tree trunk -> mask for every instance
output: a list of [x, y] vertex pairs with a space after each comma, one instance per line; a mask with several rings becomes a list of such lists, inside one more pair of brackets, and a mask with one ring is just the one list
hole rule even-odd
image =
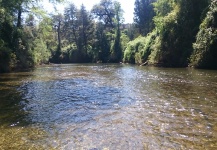
[[59, 21], [58, 24], [58, 30], [57, 28], [58, 36], [58, 51], [61, 52], [61, 34], [60, 36], [61, 28], [60, 30], [61, 25], [61, 21]]
[[18, 29], [19, 27], [20, 29], [21, 25], [22, 17], [21, 19], [22, 13], [22, 8], [21, 3], [18, 10], [17, 26]]

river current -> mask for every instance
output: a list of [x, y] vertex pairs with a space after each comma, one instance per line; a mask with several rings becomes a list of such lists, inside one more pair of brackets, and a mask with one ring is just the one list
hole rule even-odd
[[201, 70], [186, 68], [177, 69], [171, 68], [139, 67], [141, 66], [117, 64], [73, 64], [71, 65], [53, 65], [37, 67], [34, 71], [3, 74], [0, 75], [0, 149], [40, 149], [71, 150], [165, 150], [175, 149], [217, 150], [217, 71]]

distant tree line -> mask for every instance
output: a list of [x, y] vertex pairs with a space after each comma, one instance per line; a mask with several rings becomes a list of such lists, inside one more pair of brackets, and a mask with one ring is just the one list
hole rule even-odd
[[[79, 9], [72, 3], [66, 6], [63, 13], [55, 14], [57, 13], [49, 14], [39, 6], [39, 0], [0, 0], [0, 73], [12, 71], [18, 69], [24, 69], [31, 68], [38, 65], [48, 63], [86, 63], [91, 62], [114, 63], [122, 62], [126, 63], [147, 64], [168, 67], [183, 67], [190, 66], [200, 68], [204, 68], [217, 69], [217, 9], [217, 0], [135, 0], [134, 17], [134, 23], [130, 24], [124, 24], [123, 11], [119, 2], [111, 0], [102, 0], [97, 4], [94, 5], [91, 11], [86, 10], [85, 6], [81, 5]], [[50, 2], [60, 2], [63, 0], [50, 0]]]
[[[119, 2], [109, 0], [101, 0], [99, 4], [94, 5], [91, 11], [87, 11], [83, 4], [79, 9], [72, 3], [67, 6], [62, 14], [49, 14], [39, 6], [39, 2], [36, 0], [21, 0], [17, 1], [13, 0], [0, 0], [0, 72], [6, 72], [18, 69], [22, 69], [31, 68], [37, 65], [47, 63], [76, 63], [97, 62], [101, 62], [105, 63], [110, 62], [114, 62], [118, 63], [122, 61], [125, 45], [129, 42], [129, 38], [133, 39], [129, 32], [128, 34], [127, 27], [123, 26], [123, 11]], [[61, 0], [54, 0], [50, 2], [61, 2]]]

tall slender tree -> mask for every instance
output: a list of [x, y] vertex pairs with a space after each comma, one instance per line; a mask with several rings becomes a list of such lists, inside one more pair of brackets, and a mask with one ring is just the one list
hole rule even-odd
[[122, 57], [122, 52], [121, 41], [120, 36], [121, 38], [121, 33], [120, 28], [122, 19], [122, 15], [123, 9], [122, 11], [121, 6], [119, 2], [116, 2], [114, 3], [115, 7], [115, 20], [114, 18], [115, 26], [115, 37], [114, 42], [111, 48], [111, 58], [112, 62], [120, 62]]
[[78, 45], [78, 39], [76, 31], [77, 32], [78, 25], [77, 20], [78, 20], [77, 16], [78, 10], [74, 4], [72, 3], [70, 4], [69, 5], [69, 6], [65, 8], [64, 13], [64, 36], [68, 39], [70, 46], [74, 43], [77, 45]]
[[84, 52], [84, 54], [87, 54], [88, 53], [88, 49], [89, 43], [90, 42], [92, 38], [91, 37], [93, 33], [93, 23], [90, 15], [87, 11], [84, 5], [82, 4], [80, 9], [78, 13], [78, 17], [79, 31], [79, 42], [81, 43], [78, 45], [82, 47], [79, 47], [80, 50]]
[[61, 61], [60, 58], [62, 46], [62, 34], [63, 22], [63, 18], [64, 18], [62, 14], [59, 13], [59, 14], [53, 16], [53, 22], [55, 31], [56, 29], [57, 35], [57, 43], [58, 41], [56, 53], [54, 55], [54, 62], [57, 63]]
[[137, 29], [138, 27], [138, 30], [141, 35], [145, 35], [149, 33], [153, 28], [154, 26], [153, 21], [154, 13], [155, 15], [152, 4], [155, 0], [136, 0], [134, 6], [135, 6], [134, 9], [134, 24], [135, 22]]

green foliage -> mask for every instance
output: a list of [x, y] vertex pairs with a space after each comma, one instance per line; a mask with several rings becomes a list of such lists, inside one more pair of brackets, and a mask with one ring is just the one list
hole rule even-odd
[[92, 13], [95, 18], [99, 20], [97, 24], [96, 23], [95, 36], [96, 38], [94, 44], [93, 42], [93, 47], [96, 55], [98, 56], [94, 57], [100, 62], [120, 62], [122, 58], [122, 52], [121, 35], [121, 31], [120, 29], [123, 18], [122, 16], [123, 14], [120, 3], [117, 2], [112, 0], [101, 0], [99, 4], [93, 6]]
[[0, 4], [0, 11], [1, 15], [0, 20], [0, 40], [3, 45], [1, 43], [1, 51], [0, 60], [2, 61], [0, 65], [0, 70], [9, 71], [16, 69], [24, 69], [35, 66], [34, 65], [34, 60], [33, 43], [34, 39], [37, 35], [36, 24], [34, 18], [34, 12], [29, 12], [26, 18], [26, 24], [23, 24], [22, 19], [23, 21], [22, 14], [26, 11], [30, 11], [33, 5], [37, 1], [23, 0], [17, 0], [19, 1], [12, 0], [8, 1], [4, 0], [2, 0]]
[[150, 32], [151, 32], [154, 26], [153, 22], [153, 18], [155, 14], [154, 11], [152, 3], [156, 1], [154, 0], [137, 0], [135, 1], [134, 16], [134, 22], [135, 24], [138, 29], [140, 35], [146, 35]]
[[202, 68], [208, 68], [217, 69], [217, 45], [217, 2], [216, 0], [212, 0], [206, 18], [205, 18], [200, 26], [200, 31], [198, 32], [196, 41], [193, 45], [194, 51], [191, 56], [191, 63], [190, 65], [195, 67]]
[[10, 65], [10, 56], [11, 50], [7, 48], [2, 45], [0, 45], [0, 59], [1, 57], [0, 62], [0, 73], [2, 73], [10, 71], [9, 65], [10, 67], [9, 63]]
[[161, 53], [161, 47], [162, 43], [161, 43], [162, 41], [159, 36], [156, 35], [156, 37], [153, 42], [151, 46], [151, 50], [152, 50], [150, 55], [149, 58], [149, 62], [148, 60], [149, 64], [156, 65], [160, 65], [159, 61], [157, 61], [161, 59], [160, 51]]
[[33, 55], [32, 57], [32, 52], [29, 41], [27, 37], [29, 37], [28, 34], [27, 34], [22, 30], [24, 29], [17, 29], [15, 33], [15, 36], [14, 36], [16, 40], [15, 41], [15, 52], [17, 59], [17, 67], [20, 69], [26, 69], [34, 66]]
[[145, 62], [149, 61], [151, 52], [153, 51], [153, 46], [155, 42], [157, 33], [156, 33], [155, 29], [154, 31], [146, 36], [145, 42], [144, 46], [140, 52], [141, 55], [139, 56], [141, 56], [140, 59], [136, 59], [136, 62], [140, 64]]
[[122, 32], [121, 35], [120, 39], [121, 41], [122, 53], [124, 53], [124, 51], [127, 47], [128, 42], [130, 42], [130, 39], [128, 35], [124, 32]]
[[103, 22], [107, 27], [112, 27], [114, 26], [114, 22], [113, 18], [115, 17], [115, 8], [114, 4], [112, 0], [101, 0], [99, 4], [94, 5], [92, 9], [92, 12], [95, 17], [96, 18]]
[[39, 64], [46, 63], [48, 62], [51, 55], [50, 51], [47, 48], [47, 46], [44, 40], [43, 39], [39, 39], [37, 38], [33, 41], [33, 45], [35, 45], [34, 49], [33, 47], [33, 52], [34, 64], [38, 64], [37, 65]]
[[149, 34], [145, 37], [143, 37], [141, 36], [132, 41], [128, 43], [127, 48], [125, 49], [123, 61], [126, 63], [132, 63], [141, 64], [147, 62], [151, 53], [153, 50], [152, 46], [155, 41], [156, 36], [156, 32], [154, 30], [153, 32]]
[[[158, 64], [164, 65], [167, 66], [171, 65], [169, 61], [172, 61], [176, 59], [176, 58], [172, 56], [172, 58], [168, 55], [175, 52], [174, 49], [176, 47], [175, 44], [179, 42], [177, 41], [175, 41], [179, 33], [177, 33], [178, 31], [178, 27], [179, 25], [177, 23], [178, 14], [180, 11], [179, 7], [176, 5], [174, 5], [174, 2], [170, 1], [166, 4], [161, 1], [157, 1], [161, 4], [160, 6], [156, 5], [158, 3], [155, 3], [155, 6], [160, 7], [167, 7], [168, 9], [166, 11], [160, 8], [159, 8], [158, 12], [155, 12], [160, 16], [157, 16], [154, 18], [156, 29], [157, 32], [159, 37], [155, 39], [157, 39], [158, 40], [154, 42], [153, 49], [154, 47], [153, 52], [151, 60], [152, 63], [155, 62]], [[170, 9], [173, 8], [173, 10]], [[162, 12], [160, 11], [161, 9], [162, 11]], [[169, 6], [167, 5], [170, 4]]]
[[96, 61], [105, 63], [109, 61], [110, 51], [111, 40], [110, 39], [112, 38], [112, 34], [109, 33], [111, 32], [107, 32], [104, 27], [104, 24], [103, 24], [99, 22], [95, 25], [96, 27], [96, 29], [94, 35], [95, 39], [93, 45], [93, 49], [95, 56], [94, 54], [94, 58]]
[[[49, 15], [43, 10], [38, 7], [36, 1], [24, 0], [0, 0], [0, 71], [4, 72], [16, 69], [23, 69], [31, 67], [51, 61], [56, 63], [83, 62], [120, 62], [122, 59], [124, 62], [142, 64], [142, 63], [157, 64], [162, 66], [177, 67], [183, 67], [187, 66], [190, 60], [192, 66], [203, 68], [217, 68], [216, 63], [217, 31], [216, 31], [217, 9], [216, 0], [135, 0], [135, 14], [134, 18], [135, 24], [129, 24], [123, 25], [123, 13], [120, 3], [112, 0], [102, 0], [94, 6], [91, 12], [87, 11], [83, 4], [78, 10], [74, 4], [70, 4], [65, 9], [64, 14], [53, 15]], [[63, 0], [50, 0], [53, 3], [60, 2]], [[144, 37], [138, 35], [146, 35]], [[207, 6], [211, 3], [210, 7]]]
[[153, 4], [156, 15], [153, 20], [154, 20], [156, 30], [160, 33], [162, 33], [166, 25], [166, 23], [168, 23], [172, 21], [174, 21], [175, 23], [177, 11], [179, 11], [175, 4], [174, 0], [159, 0], [154, 3]]
[[139, 37], [132, 41], [131, 41], [127, 44], [127, 48], [125, 49], [124, 54], [123, 62], [126, 63], [136, 63], [135, 55], [137, 54], [137, 58], [138, 58], [138, 54], [142, 51], [143, 47], [144, 47], [146, 38], [141, 36], [139, 36]]
[[[196, 34], [199, 28], [200, 20], [203, 11], [207, 6], [207, 0], [177, 0], [179, 1], [171, 0], [158, 0], [154, 5], [157, 16], [154, 18], [156, 29], [159, 35], [158, 42], [155, 42], [156, 46], [152, 46], [158, 48], [154, 50], [155, 56], [152, 60], [163, 66], [172, 67], [184, 67], [188, 65], [188, 59], [193, 50], [192, 45], [195, 39]], [[165, 10], [162, 8], [168, 8]]]
[[157, 0], [157, 1], [153, 3], [155, 14], [156, 12], [156, 17], [160, 17], [167, 16], [167, 14], [171, 12], [173, 9], [175, 4], [175, 0]]
[[36, 65], [40, 64], [47, 63], [49, 59], [51, 56], [52, 49], [55, 49], [56, 45], [57, 45], [56, 42], [54, 44], [53, 41], [55, 41], [54, 37], [52, 30], [52, 20], [47, 16], [43, 16], [43, 17], [40, 22], [36, 27], [35, 22], [34, 16], [30, 14], [27, 18], [23, 29], [25, 34], [25, 39], [28, 47], [27, 48], [29, 52], [30, 57], [32, 62], [32, 65]]
[[132, 40], [139, 36], [139, 34], [136, 28], [135, 24], [126, 24], [122, 26], [126, 28], [122, 31], [122, 32], [127, 35], [130, 40]]
[[115, 36], [114, 41], [111, 46], [111, 56], [110, 58], [112, 62], [120, 62], [122, 57], [121, 36], [120, 26], [120, 22], [122, 17], [122, 11], [120, 3], [117, 2], [113, 5], [115, 5], [115, 27], [116, 25], [115, 32]]
[[[69, 6], [65, 8], [64, 15], [64, 19], [63, 26], [61, 30], [61, 31], [63, 35], [62, 37], [65, 45], [62, 46], [68, 47], [64, 57], [68, 57], [68, 61], [73, 62], [81, 62], [79, 63], [85, 62], [89, 62], [92, 58], [96, 58], [92, 56], [97, 54], [96, 53], [92, 51], [93, 44], [94, 24], [92, 20], [93, 19], [89, 12], [86, 9], [84, 5], [81, 5], [81, 9], [77, 9], [74, 4], [70, 4]], [[68, 46], [69, 45], [74, 45], [75, 47], [73, 48]], [[71, 53], [71, 54], [68, 53], [72, 52]]]

